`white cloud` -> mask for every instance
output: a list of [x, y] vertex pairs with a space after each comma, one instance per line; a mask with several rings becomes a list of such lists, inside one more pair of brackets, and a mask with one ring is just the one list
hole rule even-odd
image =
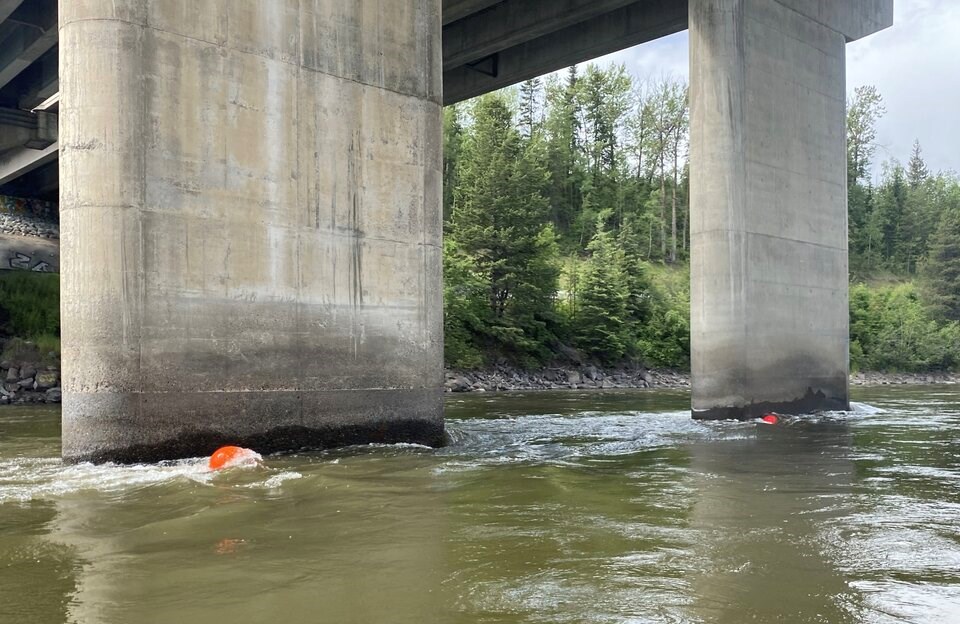
[[689, 73], [689, 38], [686, 30], [651, 42], [605, 56], [597, 60], [598, 63], [621, 63], [625, 65], [627, 70], [638, 79], [643, 80], [651, 79], [655, 80], [663, 77], [688, 79]]
[[[856, 86], [868, 84], [876, 86], [884, 97], [888, 112], [878, 125], [877, 171], [882, 160], [894, 158], [904, 162], [908, 159], [915, 139], [920, 141], [930, 170], [952, 170], [960, 173], [960, 35], [960, 0], [895, 0], [895, 25], [891, 28], [847, 46], [847, 86], [850, 94]], [[622, 63], [638, 80], [666, 76], [687, 79], [689, 74], [688, 34], [683, 32], [597, 59], [599, 63]]]
[[960, 172], [960, 38], [960, 4], [955, 0], [895, 0], [895, 25], [889, 29], [848, 45], [848, 92], [861, 85], [870, 84], [876, 86], [884, 98], [888, 114], [878, 123], [878, 160], [894, 158], [904, 162], [908, 159], [915, 139], [920, 141], [930, 170], [951, 170]]

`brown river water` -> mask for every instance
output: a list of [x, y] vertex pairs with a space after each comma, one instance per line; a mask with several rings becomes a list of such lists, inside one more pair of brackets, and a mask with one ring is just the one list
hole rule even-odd
[[686, 392], [652, 390], [457, 395], [447, 401], [450, 446], [437, 450], [416, 446], [375, 446], [267, 457], [263, 466], [210, 473], [202, 459], [138, 466], [61, 465], [59, 454], [59, 412], [48, 408], [0, 408], [0, 624], [275, 623], [600, 623], [695, 622], [960, 623], [960, 386], [857, 388], [853, 412], [818, 415], [778, 425], [693, 422]]

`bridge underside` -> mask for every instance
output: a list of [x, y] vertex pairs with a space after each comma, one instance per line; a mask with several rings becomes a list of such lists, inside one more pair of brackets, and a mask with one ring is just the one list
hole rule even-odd
[[244, 443], [266, 451], [380, 440], [440, 443], [442, 436], [441, 140], [440, 106], [689, 27], [691, 31], [692, 342], [695, 416], [748, 417], [764, 409], [843, 408], [847, 403], [846, 199], [844, 128], [844, 43], [890, 25], [893, 0], [506, 0], [288, 0], [234, 3], [221, 0], [92, 0], [61, 2], [57, 16], [54, 0], [0, 0], [0, 184], [48, 194], [59, 185], [62, 242], [63, 452], [67, 460], [145, 460], [207, 453], [220, 443]]
[[[489, 0], [462, 0], [444, 3], [443, 55], [444, 67], [444, 104], [450, 104], [587, 60], [687, 29], [687, 1], [665, 0], [519, 0], [493, 2]], [[475, 9], [465, 16], [454, 10], [453, 6]]]
[[58, 185], [57, 106], [56, 99], [48, 101], [57, 91], [58, 51], [57, 0], [0, 0], [0, 194], [56, 199]]

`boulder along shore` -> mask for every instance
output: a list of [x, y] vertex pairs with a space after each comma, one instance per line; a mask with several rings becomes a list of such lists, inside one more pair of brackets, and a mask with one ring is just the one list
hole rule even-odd
[[[445, 391], [451, 393], [474, 392], [556, 390], [571, 389], [575, 390], [633, 388], [685, 389], [690, 387], [690, 375], [686, 372], [664, 369], [633, 369], [605, 368], [588, 365], [574, 368], [556, 367], [530, 371], [507, 367], [468, 371], [446, 369], [445, 374]], [[850, 386], [960, 384], [960, 373], [899, 373], [859, 372], [850, 375]]]
[[2, 361], [0, 365], [0, 405], [14, 404], [60, 403], [62, 396], [60, 385], [60, 374], [59, 367], [41, 365], [29, 362], [20, 362]]
[[[564, 390], [636, 389], [641, 388], [686, 389], [690, 387], [689, 373], [664, 369], [609, 369], [589, 365], [576, 368], [551, 368], [529, 371], [505, 367], [476, 371], [446, 370], [444, 388], [447, 393]], [[60, 375], [59, 366], [44, 366], [28, 362], [0, 361], [0, 405], [57, 403], [61, 401]], [[892, 373], [865, 372], [852, 374], [850, 378], [851, 386], [960, 384], [960, 373]]]

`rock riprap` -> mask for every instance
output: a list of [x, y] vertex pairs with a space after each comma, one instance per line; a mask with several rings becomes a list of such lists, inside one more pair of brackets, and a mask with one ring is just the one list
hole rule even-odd
[[0, 405], [17, 404], [60, 403], [62, 395], [60, 384], [60, 371], [55, 367], [44, 367], [29, 363], [2, 361], [0, 365], [0, 377], [3, 381], [0, 385]]

